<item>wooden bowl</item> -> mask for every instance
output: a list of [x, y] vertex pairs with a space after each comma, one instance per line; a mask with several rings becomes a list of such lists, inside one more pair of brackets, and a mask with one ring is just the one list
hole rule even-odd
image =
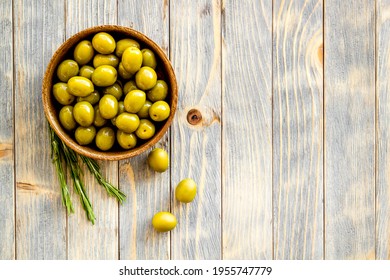
[[[146, 151], [159, 141], [166, 132], [171, 124], [176, 110], [178, 94], [176, 78], [172, 67], [167, 57], [162, 49], [153, 41], [142, 33], [127, 27], [112, 25], [103, 25], [89, 28], [81, 31], [74, 35], [64, 42], [54, 54], [50, 61], [44, 76], [42, 90], [42, 97], [44, 110], [50, 125], [58, 136], [69, 147], [78, 153], [98, 160], [120, 160], [136, 156]], [[159, 79], [163, 79], [167, 82], [169, 90], [166, 100], [170, 106], [171, 110], [169, 118], [160, 124], [156, 125], [156, 134], [151, 138], [132, 149], [128, 150], [118, 148], [108, 151], [102, 151], [97, 148], [79, 145], [69, 133], [63, 129], [59, 121], [58, 114], [60, 109], [52, 93], [52, 87], [56, 80], [56, 70], [60, 62], [67, 58], [73, 58], [73, 50], [77, 43], [85, 39], [91, 40], [94, 34], [103, 31], [109, 33], [117, 40], [124, 38], [132, 38], [138, 41], [142, 47], [151, 49], [155, 54], [158, 64], [156, 71]]]

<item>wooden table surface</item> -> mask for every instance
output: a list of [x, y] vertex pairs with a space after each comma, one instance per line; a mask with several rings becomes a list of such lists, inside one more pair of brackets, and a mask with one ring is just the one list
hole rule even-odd
[[[148, 1], [104, 0], [95, 1], [61, 0], [0, 0], [1, 59], [0, 76], [0, 259], [390, 259], [390, 101], [388, 97], [390, 68], [390, 0], [254, 0]], [[169, 57], [176, 72], [179, 89], [178, 110], [168, 134], [156, 146], [170, 150], [170, 170], [161, 174], [153, 172], [145, 165], [146, 154], [127, 160], [101, 163], [104, 175], [127, 194], [127, 200], [122, 206], [108, 196], [86, 171], [85, 181], [98, 220], [94, 226], [87, 221], [76, 194], [71, 191], [76, 213], [67, 216], [61, 200], [61, 193], [54, 167], [51, 162], [49, 137], [41, 100], [41, 86], [45, 69], [55, 50], [69, 37], [82, 29], [101, 24], [118, 24], [139, 30], [160, 44]], [[174, 200], [175, 185], [186, 176], [198, 182], [198, 194], [194, 202], [185, 205]], [[169, 233], [156, 233], [151, 226], [151, 218], [156, 211], [171, 211], [178, 219], [178, 226]], [[196, 126], [187, 122], [187, 113], [192, 109], [198, 109], [203, 119]]]

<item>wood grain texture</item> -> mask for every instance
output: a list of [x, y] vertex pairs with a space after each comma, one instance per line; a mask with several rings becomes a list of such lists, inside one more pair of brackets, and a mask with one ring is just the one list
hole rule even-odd
[[389, 80], [390, 70], [390, 44], [389, 40], [390, 22], [390, 0], [377, 0], [376, 16], [377, 48], [376, 47], [377, 55], [377, 81], [376, 85], [377, 91], [377, 158], [376, 170], [377, 174], [376, 187], [376, 259], [390, 260], [390, 171], [390, 134], [388, 130], [390, 122], [390, 99], [388, 95], [390, 91], [390, 84]]
[[222, 59], [223, 125], [222, 144], [223, 216], [223, 259], [272, 259], [273, 244], [272, 229], [272, 80], [272, 1], [225, 1], [223, 8], [223, 25], [222, 34], [223, 38]]
[[[156, 212], [170, 210], [170, 169], [163, 173], [159, 173], [155, 172], [149, 168], [146, 161], [149, 150], [142, 154], [129, 160], [121, 161], [119, 171], [120, 187], [128, 196], [127, 202], [120, 208], [120, 259], [170, 259], [170, 237], [169, 233], [157, 233], [153, 228], [151, 224], [151, 219]], [[118, 24], [130, 27], [142, 32], [161, 46], [164, 51], [168, 54], [169, 41], [169, 10], [168, 1], [155, 1], [151, 0], [145, 1], [128, 1], [120, 0], [118, 3]], [[163, 148], [169, 152], [169, 129], [167, 134], [154, 146]]]
[[[86, 218], [85, 211], [83, 210], [77, 195], [73, 191], [72, 196], [77, 213], [68, 217], [68, 259], [117, 259], [119, 254], [118, 219], [118, 203], [115, 198], [109, 197], [105, 189], [97, 183], [86, 167], [84, 167], [84, 182], [96, 216], [96, 222], [93, 226]], [[94, 1], [90, 0], [86, 1], [66, 0], [66, 36], [68, 37], [88, 27], [105, 24], [117, 24], [117, 6], [115, 1], [104, 0]], [[118, 186], [118, 162], [99, 161], [102, 172], [110, 183]]]
[[273, 37], [273, 105], [273, 192], [275, 220], [274, 225], [274, 259], [323, 259], [323, 105], [323, 69], [322, 60], [322, 1], [318, 0], [296, 1], [288, 1], [278, 0], [274, 2], [273, 17], [274, 26]]
[[0, 15], [0, 32], [3, 38], [0, 42], [0, 60], [2, 63], [0, 70], [0, 77], [2, 77], [2, 83], [0, 89], [0, 111], [2, 116], [0, 120], [0, 206], [0, 260], [5, 259], [15, 259], [15, 242], [14, 233], [15, 229], [14, 212], [14, 128], [13, 118], [14, 116], [13, 87], [13, 30], [12, 5], [12, 1], [2, 1], [0, 4], [0, 9], [2, 12]]
[[43, 110], [41, 98], [41, 86], [45, 68], [55, 50], [64, 38], [64, 6], [62, 1], [14, 1], [14, 37], [15, 105], [15, 144], [16, 202], [16, 259], [66, 259], [66, 224], [65, 213], [61, 198], [61, 193], [54, 167], [51, 162], [50, 153], [50, 145], [47, 124]]
[[324, 157], [325, 177], [325, 259], [375, 259], [375, 101], [375, 6], [370, 0], [344, 1], [326, 0], [325, 5], [325, 102], [325, 153]]
[[[221, 259], [221, 112], [221, 4], [220, 0], [208, 1], [181, 1], [170, 1], [170, 47], [171, 59], [177, 75], [179, 91], [179, 100], [177, 116], [172, 129], [172, 172], [171, 176], [172, 196], [172, 211], [178, 219], [178, 224], [171, 236], [172, 259]], [[194, 201], [188, 204], [181, 203], [175, 199], [174, 192], [178, 183], [187, 177], [191, 178], [197, 182], [197, 195]], [[202, 120], [196, 125], [189, 124], [187, 120], [187, 113], [194, 108], [202, 114]]]

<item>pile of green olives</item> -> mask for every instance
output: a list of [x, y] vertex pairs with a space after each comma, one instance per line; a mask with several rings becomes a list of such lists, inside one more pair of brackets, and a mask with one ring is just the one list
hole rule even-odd
[[106, 151], [117, 148], [127, 150], [131, 149], [153, 137], [159, 127], [170, 116], [171, 110], [170, 105], [166, 102], [169, 90], [167, 82], [165, 81], [154, 52], [132, 38], [116, 38], [107, 32], [99, 32], [91, 37], [81, 41], [72, 49], [67, 58], [58, 65], [52, 92], [59, 108], [59, 120], [63, 128], [76, 140], [79, 145], [87, 145]]

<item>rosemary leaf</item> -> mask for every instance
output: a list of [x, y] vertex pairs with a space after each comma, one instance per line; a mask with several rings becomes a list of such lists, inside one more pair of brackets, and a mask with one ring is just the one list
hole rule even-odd
[[77, 155], [73, 150], [69, 148], [61, 141], [61, 147], [68, 166], [70, 167], [70, 171], [71, 177], [73, 181], [75, 190], [79, 194], [81, 203], [83, 207], [86, 212], [88, 218], [94, 225], [96, 219], [93, 210], [91, 203], [86, 193], [84, 185], [80, 178], [80, 174], [82, 174], [81, 168], [78, 163], [78, 159]]
[[118, 201], [122, 204], [126, 198], [126, 195], [117, 188], [115, 187], [104, 179], [101, 173], [101, 172], [100, 168], [98, 164], [95, 160], [85, 156], [81, 155], [79, 155], [83, 161], [87, 166], [89, 170], [95, 177], [99, 184], [103, 186], [106, 190], [109, 195], [112, 196], [116, 197]]
[[71, 200], [69, 189], [65, 179], [65, 175], [62, 164], [62, 158], [61, 153], [59, 147], [59, 139], [49, 125], [49, 130], [51, 145], [51, 155], [53, 163], [55, 166], [59, 182], [61, 187], [62, 195], [62, 200], [63, 204], [66, 208], [68, 214], [73, 213], [74, 213], [74, 209]]

